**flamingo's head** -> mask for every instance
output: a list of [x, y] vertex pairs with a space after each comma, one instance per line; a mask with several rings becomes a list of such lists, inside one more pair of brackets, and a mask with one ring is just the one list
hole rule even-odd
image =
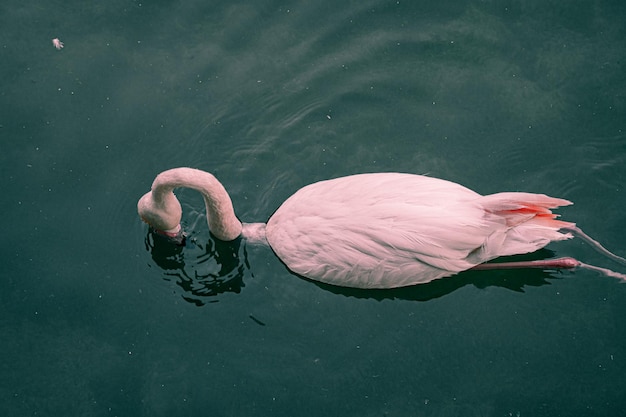
[[171, 190], [157, 195], [151, 191], [140, 198], [137, 205], [139, 217], [146, 223], [158, 234], [164, 236], [178, 244], [183, 244], [185, 237], [180, 223], [182, 216], [182, 209], [178, 200]]

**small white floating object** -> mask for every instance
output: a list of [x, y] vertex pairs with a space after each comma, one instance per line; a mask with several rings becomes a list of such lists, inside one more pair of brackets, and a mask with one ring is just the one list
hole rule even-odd
[[52, 39], [52, 43], [57, 50], [59, 50], [63, 48], [64, 47], [64, 43], [57, 38], [53, 38], [55, 39]]

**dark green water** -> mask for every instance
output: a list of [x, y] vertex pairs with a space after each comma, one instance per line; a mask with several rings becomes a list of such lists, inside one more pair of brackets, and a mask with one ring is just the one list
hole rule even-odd
[[[179, 192], [194, 244], [178, 251], [154, 243], [136, 214], [136, 203], [159, 171], [176, 166], [193, 166], [215, 173], [230, 192], [239, 218], [245, 221], [265, 221], [294, 190], [317, 180], [364, 172], [395, 171], [428, 174], [458, 182], [484, 194], [505, 190], [547, 193], [576, 202], [560, 212], [617, 253], [625, 256], [626, 152], [626, 5], [620, 1], [390, 1], [130, 2], [8, 2], [1, 4], [0, 164], [3, 214], [0, 281], [0, 416], [617, 416], [626, 414], [626, 285], [592, 272], [517, 271], [469, 273], [424, 286], [389, 292], [356, 292], [320, 286], [291, 275], [268, 248], [215, 243], [203, 222], [203, 202], [194, 192]], [[591, 264], [620, 269], [576, 239], [551, 245], [536, 257], [573, 256]], [[60, 52], [50, 42], [57, 37], [66, 44]]]

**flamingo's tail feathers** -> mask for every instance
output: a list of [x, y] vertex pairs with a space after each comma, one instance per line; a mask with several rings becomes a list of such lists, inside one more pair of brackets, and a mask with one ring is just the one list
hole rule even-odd
[[500, 225], [500, 232], [492, 234], [484, 248], [484, 252], [490, 256], [501, 256], [532, 252], [544, 247], [553, 241], [558, 241], [572, 238], [572, 234], [560, 230], [575, 227], [574, 223], [558, 220], [556, 215], [549, 209], [571, 204], [569, 201], [536, 194], [524, 193], [499, 193], [480, 198], [480, 203], [488, 219]]
[[572, 229], [576, 227], [575, 223], [559, 220], [557, 214], [553, 213], [550, 209], [574, 204], [570, 201], [541, 194], [513, 192], [500, 193], [484, 196], [481, 201], [486, 211], [497, 215], [503, 217], [506, 221], [507, 226], [512, 227], [525, 223], [548, 228], [555, 230], [564, 229]]

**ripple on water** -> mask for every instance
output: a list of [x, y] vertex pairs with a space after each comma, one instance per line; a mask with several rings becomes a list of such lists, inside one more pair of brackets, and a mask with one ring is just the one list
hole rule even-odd
[[218, 295], [226, 293], [239, 293], [245, 285], [244, 279], [252, 276], [249, 266], [245, 241], [241, 238], [231, 242], [223, 242], [215, 239], [210, 235], [206, 222], [206, 213], [199, 206], [204, 207], [202, 199], [185, 192], [178, 194], [183, 208], [182, 226], [188, 236], [183, 246], [176, 245], [150, 230], [145, 236], [145, 246], [162, 278], [174, 284], [173, 290], [187, 301], [199, 306], [218, 301]]

